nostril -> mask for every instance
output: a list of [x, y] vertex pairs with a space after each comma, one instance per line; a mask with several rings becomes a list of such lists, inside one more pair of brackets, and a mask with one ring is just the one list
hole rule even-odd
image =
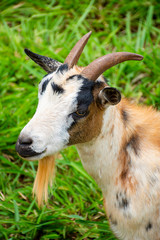
[[33, 140], [31, 138], [27, 137], [22, 137], [20, 138], [19, 139], [19, 144], [21, 145], [30, 146], [33, 142]]

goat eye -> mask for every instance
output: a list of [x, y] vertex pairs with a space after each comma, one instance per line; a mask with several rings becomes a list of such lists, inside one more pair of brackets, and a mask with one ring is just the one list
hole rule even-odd
[[78, 110], [74, 113], [76, 113], [76, 115], [81, 116], [79, 117], [85, 116], [86, 112], [87, 111]]
[[72, 113], [73, 118], [76, 120], [79, 120], [77, 119], [81, 118], [85, 117], [88, 113], [88, 111], [80, 110], [75, 111], [77, 112]]

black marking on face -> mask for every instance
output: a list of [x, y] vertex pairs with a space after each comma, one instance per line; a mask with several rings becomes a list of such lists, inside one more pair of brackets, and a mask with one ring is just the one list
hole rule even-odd
[[125, 193], [119, 192], [121, 193], [117, 193], [116, 196], [116, 200], [118, 204], [118, 208], [126, 210], [124, 209], [127, 209], [129, 206], [129, 200], [127, 198], [126, 193]]
[[64, 74], [64, 72], [68, 71], [68, 64], [63, 64], [57, 69], [57, 73], [61, 72], [59, 73]]
[[124, 123], [125, 126], [128, 121], [129, 116], [127, 111], [123, 109], [122, 108], [122, 113], [121, 111], [123, 121]]
[[71, 76], [67, 79], [67, 81], [71, 80], [75, 80], [75, 79], [79, 81], [80, 80], [82, 80], [88, 82], [92, 82], [94, 84], [96, 83], [93, 81], [91, 81], [79, 74], [77, 76], [76, 74]]
[[83, 82], [77, 97], [78, 106], [84, 106], [82, 107], [86, 106], [88, 109], [88, 106], [92, 103], [93, 99], [93, 96], [92, 91], [95, 84], [94, 82], [90, 81], [89, 81], [85, 79]]
[[62, 94], [64, 91], [64, 89], [53, 82], [52, 81], [51, 85], [54, 93]]
[[[75, 101], [76, 101], [77, 107], [74, 112], [69, 115], [69, 117], [72, 116], [73, 120], [74, 120], [71, 125], [68, 129], [68, 131], [73, 131], [74, 133], [74, 128], [75, 128], [79, 121], [83, 120], [83, 119], [91, 116], [89, 116], [90, 112], [89, 107], [93, 102], [95, 98], [96, 101], [96, 98], [99, 92], [105, 85], [106, 84], [102, 81], [95, 82], [87, 79], [80, 75], [73, 75], [66, 80], [69, 81], [82, 81], [81, 86], [78, 92], [78, 94]], [[84, 112], [86, 113], [82, 116], [79, 116], [75, 113], [81, 111], [79, 112]], [[80, 135], [80, 129], [78, 133], [77, 131], [77, 135]]]
[[48, 79], [44, 81], [42, 85], [42, 88], [41, 93], [42, 95], [45, 91], [48, 84], [50, 80], [51, 79]]
[[83, 79], [83, 80], [79, 93], [78, 91], [77, 100], [77, 107], [78, 105], [77, 110], [80, 111], [85, 111], [86, 113], [86, 117], [88, 114], [88, 109], [89, 105], [93, 102], [93, 96], [92, 91], [95, 84], [95, 83], [84, 78], [80, 76], [78, 76], [78, 81], [79, 79]]
[[151, 222], [149, 220], [149, 222], [146, 227], [146, 230], [147, 232], [153, 228], [151, 227], [153, 227]]
[[[67, 81], [75, 79], [79, 81], [80, 80], [82, 80], [82, 84], [79, 91], [76, 99], [77, 103], [77, 111], [76, 110], [75, 112], [71, 114], [74, 120], [74, 121], [70, 127], [69, 129], [71, 129], [77, 121], [83, 117], [86, 117], [89, 113], [88, 109], [89, 105], [93, 102], [94, 98], [93, 99], [93, 94], [92, 92], [95, 85], [95, 82], [89, 80], [80, 75], [73, 75], [67, 79]], [[77, 115], [76, 113], [78, 111], [79, 112], [85, 112], [85, 113], [82, 117]]]
[[126, 147], [131, 147], [136, 155], [138, 156], [140, 151], [139, 138], [140, 137], [136, 134], [133, 134], [128, 142]]

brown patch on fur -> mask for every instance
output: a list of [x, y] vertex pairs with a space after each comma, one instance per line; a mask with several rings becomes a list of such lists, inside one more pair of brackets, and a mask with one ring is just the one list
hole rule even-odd
[[95, 103], [93, 102], [89, 107], [89, 115], [79, 120], [69, 131], [70, 138], [69, 140], [69, 144], [67, 145], [70, 145], [87, 142], [91, 141], [94, 138], [98, 136], [101, 131], [103, 116], [103, 111], [102, 111], [98, 108], [97, 107]]
[[120, 179], [123, 181], [125, 181], [127, 177], [129, 170], [130, 157], [129, 156], [125, 148], [122, 148], [122, 149], [119, 155], [120, 156], [119, 158], [121, 163], [122, 171], [120, 175]]
[[126, 187], [132, 191], [136, 189], [138, 183], [134, 176], [133, 177], [130, 170], [132, 166], [131, 158], [132, 152], [136, 156], [140, 156], [142, 150], [142, 153], [145, 148], [152, 147], [156, 150], [160, 150], [160, 113], [155, 111], [151, 106], [150, 108], [143, 106], [137, 106], [131, 103], [127, 99], [123, 99], [117, 107], [119, 110], [120, 116], [122, 120], [124, 127], [123, 129], [124, 131], [119, 154], [119, 161], [120, 165], [119, 168], [121, 171], [119, 177], [114, 184], [121, 182], [122, 186]]
[[101, 131], [102, 125], [103, 115], [104, 111], [97, 106], [97, 102], [96, 101], [98, 97], [98, 95], [101, 89], [103, 89], [106, 84], [102, 82], [96, 84], [94, 89], [93, 92], [94, 101], [91, 103], [88, 109], [89, 110], [89, 114], [85, 117], [81, 119], [78, 120], [76, 124], [72, 126], [72, 127], [69, 131], [70, 138], [68, 146], [69, 145], [70, 145], [87, 142], [91, 141], [94, 138], [98, 136]]
[[[130, 173], [131, 161], [129, 154], [126, 152], [128, 151], [122, 150], [122, 152], [119, 159], [121, 162], [121, 169], [122, 169], [119, 179], [121, 181], [119, 181], [125, 189], [127, 189], [132, 192], [134, 192], [135, 191], [138, 184], [138, 182], [132, 174]], [[118, 179], [117, 179], [115, 184], [117, 183], [118, 185]]]
[[43, 201], [47, 202], [48, 198], [48, 184], [52, 185], [53, 174], [55, 169], [55, 157], [53, 156], [47, 156], [40, 160], [39, 160], [38, 164], [38, 168], [36, 176], [34, 183], [33, 190], [33, 195], [35, 195], [38, 203], [39, 208], [42, 204], [43, 206]]
[[144, 146], [156, 146], [160, 151], [160, 112], [158, 112], [154, 109], [152, 107], [140, 106], [135, 105], [131, 103], [127, 100], [123, 99], [118, 106], [121, 116], [125, 114], [122, 115], [123, 111], [127, 112], [128, 117], [126, 126], [124, 123], [125, 130], [128, 137], [132, 135], [133, 133], [137, 133], [140, 138], [140, 142], [143, 141]]
[[[136, 188], [138, 183], [134, 176], [132, 176], [130, 172], [131, 164], [131, 158], [127, 150], [127, 147], [130, 146], [132, 147], [135, 154], [136, 154], [137, 156], [139, 147], [137, 147], [137, 142], [138, 137], [137, 134], [132, 134], [128, 141], [126, 138], [126, 136], [123, 137], [121, 149], [119, 155], [119, 159], [121, 167], [121, 171], [119, 179], [123, 187], [127, 188], [128, 189], [133, 192]], [[118, 183], [118, 178], [115, 183], [115, 184]]]

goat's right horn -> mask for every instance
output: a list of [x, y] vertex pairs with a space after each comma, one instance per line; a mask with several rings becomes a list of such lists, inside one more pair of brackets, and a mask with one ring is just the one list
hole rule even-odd
[[92, 32], [93, 31], [90, 31], [81, 38], [72, 49], [65, 60], [64, 64], [65, 63], [68, 64], [69, 69], [73, 67], [75, 65], [76, 65], [83, 50], [86, 44], [87, 43], [90, 36]]
[[105, 71], [113, 66], [117, 65], [119, 63], [130, 60], [137, 60], [139, 61], [143, 59], [143, 56], [134, 53], [126, 52], [117, 52], [115, 53], [107, 54], [107, 55], [100, 57], [92, 62], [86, 67], [82, 70], [81, 75], [89, 79], [94, 81]]
[[34, 53], [29, 50], [25, 48], [24, 50], [27, 55], [36, 63], [41, 67], [47, 72], [50, 73], [55, 71], [62, 63], [58, 62], [58, 61], [51, 58], [47, 57]]

